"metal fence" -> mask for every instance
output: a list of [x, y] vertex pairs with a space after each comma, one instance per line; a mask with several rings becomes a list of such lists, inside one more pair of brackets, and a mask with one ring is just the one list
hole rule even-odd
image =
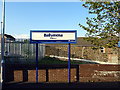
[[[21, 59], [19, 58], [30, 60], [34, 60], [35, 62], [36, 54], [36, 44], [31, 44], [28, 42], [6, 42], [5, 45], [5, 56], [11, 58], [16, 58]], [[45, 45], [43, 44], [38, 44], [38, 58], [39, 60], [43, 58], [45, 55]]]

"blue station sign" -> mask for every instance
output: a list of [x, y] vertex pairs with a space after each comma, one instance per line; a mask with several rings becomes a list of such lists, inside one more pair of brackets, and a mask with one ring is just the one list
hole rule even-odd
[[120, 41], [118, 41], [118, 46], [120, 49]]
[[30, 33], [30, 42], [33, 43], [77, 43], [77, 30], [71, 30], [67, 31], [69, 30], [63, 30], [65, 31], [61, 30], [52, 31], [48, 30], [31, 30]]

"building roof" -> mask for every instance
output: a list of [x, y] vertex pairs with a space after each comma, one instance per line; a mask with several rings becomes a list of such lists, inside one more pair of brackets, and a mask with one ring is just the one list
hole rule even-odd
[[13, 36], [6, 34], [5, 35], [6, 37], [12, 39], [10, 40], [14, 40], [15, 42], [15, 38]]
[[[15, 38], [13, 36], [6, 34], [4, 35], [6, 40], [13, 41], [15, 41]], [[1, 42], [1, 37], [2, 35], [0, 33], [0, 40]]]
[[[84, 38], [86, 37], [77, 37], [77, 43], [75, 44], [70, 44], [72, 45], [83, 46], [87, 46], [91, 47], [94, 46], [93, 43], [92, 45], [90, 41], [86, 41]], [[69, 45], [67, 44], [45, 44], [48, 45]]]
[[85, 46], [95, 46], [92, 44], [91, 43], [90, 41], [86, 41], [85, 38], [86, 37], [77, 37], [77, 43], [74, 45]]

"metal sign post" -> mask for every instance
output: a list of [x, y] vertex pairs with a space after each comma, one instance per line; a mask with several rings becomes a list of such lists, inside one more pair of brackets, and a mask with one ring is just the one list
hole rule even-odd
[[[1, 61], [1, 79], [2, 87], [5, 81], [5, 64], [4, 55], [4, 51], [5, 43], [3, 42], [5, 42], [4, 38], [5, 30], [5, 0], [3, 0], [3, 20], [1, 24], [2, 25], [1, 28], [2, 26], [1, 30], [2, 28], [1, 33], [1, 56], [2, 60]], [[3, 33], [2, 34], [2, 32], [3, 32]]]
[[118, 46], [120, 49], [120, 41], [118, 41]]
[[36, 83], [38, 83], [38, 43], [36, 43]]
[[68, 30], [70, 31], [66, 30], [58, 30], [54, 31], [48, 30], [38, 30], [40, 31], [36, 30], [32, 31], [34, 30], [30, 31], [30, 43], [35, 43], [36, 45], [36, 83], [38, 83], [38, 43], [46, 43], [44, 44], [53, 43], [57, 43], [61, 44], [65, 43], [69, 44], [68, 47], [68, 76], [69, 84], [71, 80], [70, 79], [71, 74], [70, 73], [70, 44], [73, 43], [77, 43], [77, 31], [75, 30]]
[[68, 75], [69, 84], [71, 80], [70, 75], [71, 77], [70, 70], [70, 44], [69, 42], [68, 54], [69, 52], [68, 57], [68, 73], [69, 77]]

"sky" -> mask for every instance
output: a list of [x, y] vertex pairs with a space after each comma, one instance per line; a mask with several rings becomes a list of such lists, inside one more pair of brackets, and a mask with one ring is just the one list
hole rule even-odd
[[[81, 28], [80, 28], [78, 24], [81, 23], [82, 25], [86, 25], [86, 17], [94, 17], [94, 15], [90, 15], [88, 12], [88, 9], [85, 8], [81, 5], [85, 2], [78, 2], [78, 0], [75, 0], [75, 2], [71, 2], [73, 1], [71, 0], [64, 2], [54, 2], [54, 0], [51, 0], [51, 2], [48, 2], [45, 0], [46, 2], [10, 2], [6, 2], [5, 11], [5, 33], [13, 36], [16, 38], [29, 38], [30, 34], [30, 30], [48, 30], [46, 29], [55, 30], [63, 30], [65, 29], [70, 30], [72, 29], [77, 30], [77, 35], [78, 37], [82, 37], [85, 36], [86, 31]], [[0, 2], [0, 23], [2, 20], [2, 2]]]

